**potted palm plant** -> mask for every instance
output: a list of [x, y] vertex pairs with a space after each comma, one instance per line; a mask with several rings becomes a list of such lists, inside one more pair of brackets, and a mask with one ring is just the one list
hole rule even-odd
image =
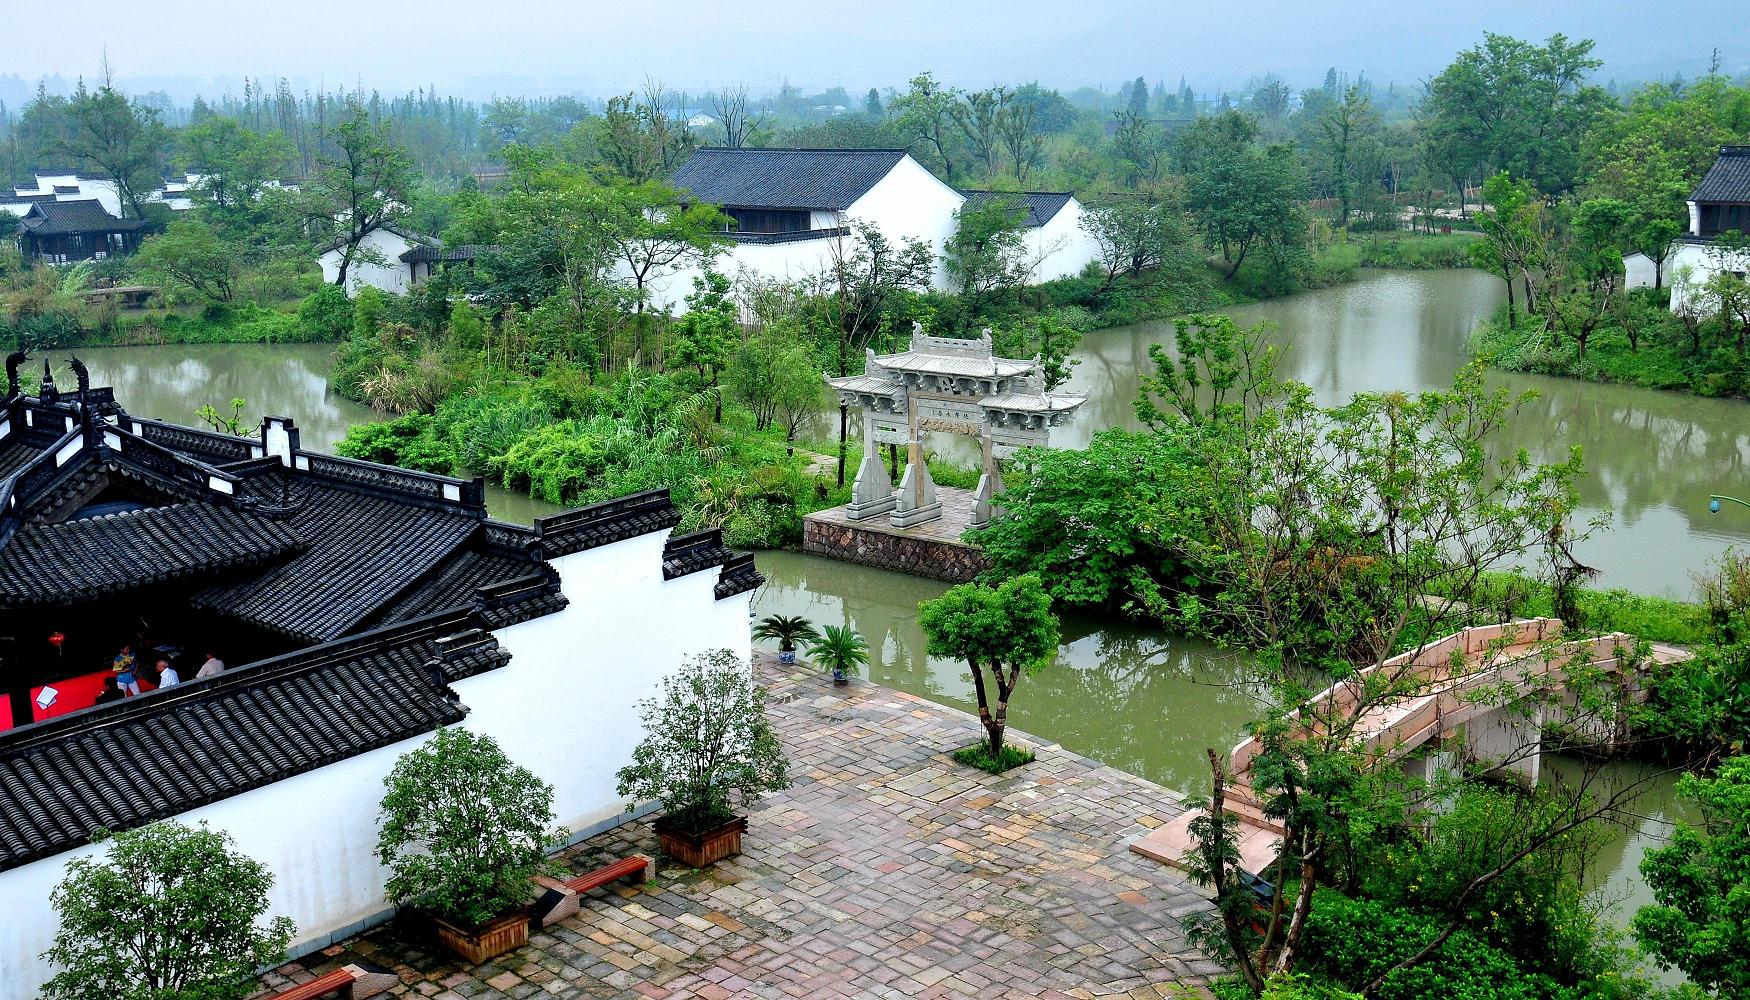
[[797, 644], [810, 643], [820, 639], [820, 634], [812, 622], [800, 616], [789, 616], [774, 614], [766, 617], [757, 624], [752, 634], [755, 639], [779, 643], [779, 662], [786, 665], [795, 663]]
[[400, 757], [386, 778], [377, 855], [390, 872], [386, 888], [391, 901], [412, 905], [432, 918], [441, 945], [474, 965], [527, 944], [529, 879], [547, 869], [559, 870], [547, 860], [547, 852], [565, 841], [565, 830], [548, 830], [553, 820], [553, 787], [508, 759], [491, 737], [458, 728], [443, 728], [425, 744]]
[[659, 800], [665, 810], [654, 825], [665, 854], [698, 869], [739, 853], [748, 819], [736, 810], [758, 795], [788, 787], [787, 761], [765, 710], [765, 692], [753, 680], [747, 664], [725, 648], [694, 656], [663, 681], [659, 693], [638, 703], [646, 736], [633, 751], [633, 761], [618, 771], [618, 792], [629, 799], [628, 812], [644, 801]]
[[868, 662], [868, 646], [863, 637], [848, 626], [829, 626], [824, 626], [824, 634], [811, 645], [809, 654], [817, 666], [830, 669], [836, 686], [847, 684], [849, 675]]

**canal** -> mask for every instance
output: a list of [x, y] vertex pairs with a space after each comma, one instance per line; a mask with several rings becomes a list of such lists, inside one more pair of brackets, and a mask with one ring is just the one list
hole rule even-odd
[[[1614, 524], [1579, 553], [1582, 560], [1602, 570], [1601, 584], [1682, 597], [1691, 591], [1690, 575], [1729, 546], [1750, 543], [1750, 518], [1706, 513], [1708, 492], [1741, 492], [1750, 446], [1746, 404], [1637, 389], [1496, 373], [1496, 384], [1539, 393], [1511, 427], [1512, 440], [1538, 457], [1558, 459], [1571, 443], [1583, 446], [1588, 469], [1581, 487], [1587, 514], [1607, 511]], [[1230, 746], [1262, 705], [1235, 654], [1138, 624], [1069, 620], [1057, 665], [1023, 682], [1010, 713], [1016, 728], [1173, 788], [1195, 793], [1208, 787], [1203, 748]], [[1444, 388], [1467, 357], [1468, 333], [1505, 298], [1500, 281], [1475, 271], [1370, 272], [1351, 284], [1227, 310], [1243, 323], [1268, 322], [1281, 352], [1280, 373], [1311, 385], [1322, 401], [1335, 404], [1360, 391]], [[296, 417], [306, 447], [325, 450], [371, 411], [328, 390], [331, 348], [321, 345], [194, 345], [81, 350], [97, 384], [113, 384], [124, 407], [140, 415], [191, 423], [199, 405], [245, 398], [249, 419], [274, 412]], [[867, 637], [873, 650], [871, 680], [961, 708], [973, 705], [966, 666], [925, 657], [914, 613], [918, 601], [941, 593], [941, 584], [788, 552], [770, 552], [758, 559], [769, 581], [756, 596], [756, 613], [802, 614], [820, 623], [849, 624]], [[1171, 323], [1146, 323], [1086, 335], [1069, 388], [1090, 392], [1090, 401], [1065, 443], [1076, 447], [1101, 426], [1137, 426], [1132, 406], [1151, 343], [1171, 343]], [[1642, 796], [1633, 826], [1613, 830], [1588, 877], [1622, 922], [1645, 897], [1635, 869], [1644, 850], [1660, 841], [1679, 811], [1667, 781]], [[553, 508], [494, 488], [488, 498], [494, 516], [526, 521]], [[1622, 764], [1616, 777], [1630, 781], [1634, 767]]]

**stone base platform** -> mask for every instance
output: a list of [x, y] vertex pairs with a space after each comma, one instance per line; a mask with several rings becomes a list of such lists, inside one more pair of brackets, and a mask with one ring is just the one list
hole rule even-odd
[[938, 494], [942, 509], [942, 518], [909, 528], [895, 528], [885, 514], [862, 521], [851, 521], [842, 505], [804, 516], [803, 550], [807, 552], [845, 561], [956, 583], [969, 581], [989, 567], [981, 550], [960, 540], [970, 523], [977, 496], [973, 491], [939, 486]]

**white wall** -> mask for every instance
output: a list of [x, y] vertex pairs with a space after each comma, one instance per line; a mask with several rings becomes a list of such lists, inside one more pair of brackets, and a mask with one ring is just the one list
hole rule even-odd
[[[355, 295], [360, 288], [368, 284], [390, 294], [405, 294], [411, 286], [410, 267], [399, 260], [399, 256], [413, 246], [409, 241], [385, 229], [377, 229], [366, 236], [360, 246], [376, 250], [384, 262], [380, 264], [354, 259], [348, 268], [346, 290], [349, 296]], [[333, 249], [322, 254], [318, 259], [325, 283], [334, 283], [338, 276], [343, 254], [342, 249]]]
[[[933, 288], [947, 289], [947, 280], [942, 261], [943, 248], [957, 227], [954, 214], [965, 200], [961, 194], [943, 183], [909, 156], [902, 158], [890, 172], [844, 212], [812, 212], [810, 224], [821, 229], [865, 222], [878, 228], [893, 244], [909, 238], [927, 240], [937, 261], [932, 280]], [[732, 277], [744, 271], [769, 278], [793, 281], [815, 277], [830, 269], [836, 239], [828, 238], [777, 243], [736, 243], [715, 262], [715, 270]], [[651, 307], [680, 314], [686, 311], [685, 297], [693, 291], [700, 268], [688, 267], [655, 273], [646, 282]], [[629, 273], [622, 264], [616, 274], [629, 282]]]
[[929, 243], [937, 259], [931, 285], [939, 290], [947, 290], [948, 282], [942, 259], [946, 242], [954, 235], [957, 224], [955, 215], [965, 200], [963, 195], [948, 186], [909, 156], [904, 156], [886, 176], [852, 204], [845, 213], [850, 219], [866, 221], [878, 227], [892, 244], [907, 239], [922, 239]]
[[715, 568], [664, 582], [661, 565], [666, 532], [658, 532], [552, 560], [570, 604], [564, 612], [501, 629], [495, 634], [513, 657], [508, 665], [454, 685], [470, 712], [465, 726], [497, 738], [508, 756], [556, 786], [555, 813], [575, 833], [622, 816], [626, 802], [617, 795], [615, 775], [643, 734], [633, 703], [655, 692], [660, 679], [675, 670], [684, 656], [727, 647], [745, 659], [750, 655], [749, 593], [717, 602], [713, 590], [718, 574]]
[[[275, 877], [270, 899], [272, 914], [289, 916], [299, 925], [295, 942], [326, 942], [329, 936], [348, 932], [385, 912], [384, 884], [387, 876], [374, 857], [382, 780], [398, 757], [430, 737], [423, 735], [184, 813], [177, 818], [191, 825], [203, 820], [231, 834], [239, 851], [267, 865]], [[29, 1000], [54, 971], [37, 957], [49, 946], [58, 923], [49, 898], [72, 858], [102, 853], [90, 845], [0, 874], [0, 913], [4, 913], [4, 933], [0, 933], [0, 1000]]]
[[[667, 532], [657, 532], [552, 560], [570, 604], [563, 612], [498, 630], [495, 635], [513, 657], [508, 665], [453, 685], [470, 713], [463, 725], [496, 738], [510, 758], [555, 785], [558, 821], [575, 833], [616, 824], [624, 818], [626, 802], [617, 795], [615, 775], [643, 734], [633, 703], [655, 692], [659, 680], [687, 655], [727, 647], [745, 659], [751, 655], [750, 594], [715, 600], [715, 568], [665, 582], [660, 565]], [[205, 819], [234, 836], [237, 848], [273, 870], [272, 912], [298, 922], [294, 953], [349, 935], [387, 914], [385, 872], [374, 859], [382, 781], [398, 757], [430, 737], [423, 735], [182, 814], [184, 823]], [[52, 972], [37, 959], [49, 945], [57, 922], [48, 898], [72, 858], [97, 853], [89, 845], [0, 875], [0, 1000], [28, 1000]]]
[[1750, 250], [1721, 255], [1712, 246], [1679, 241], [1666, 262], [1666, 275], [1672, 291], [1670, 305], [1673, 312], [1691, 308], [1707, 313], [1717, 310], [1717, 304], [1707, 302], [1703, 287], [1723, 263], [1724, 269], [1750, 273]]
[[1654, 287], [1659, 270], [1652, 260], [1644, 254], [1637, 252], [1625, 256], [1623, 260], [1625, 271], [1625, 288], [1649, 288]]
[[1025, 236], [1030, 261], [1038, 261], [1029, 280], [1033, 284], [1079, 275], [1088, 262], [1098, 259], [1098, 245], [1080, 225], [1084, 206], [1073, 197], [1043, 226], [1027, 230]]

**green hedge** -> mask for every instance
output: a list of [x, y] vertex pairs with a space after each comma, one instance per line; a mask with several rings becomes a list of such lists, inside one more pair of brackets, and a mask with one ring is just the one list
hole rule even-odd
[[[1354, 990], [1362, 989], [1376, 977], [1433, 940], [1445, 926], [1436, 919], [1370, 901], [1350, 899], [1333, 891], [1321, 889], [1316, 895], [1302, 947], [1306, 971]], [[1431, 957], [1416, 965], [1388, 976], [1375, 1000], [1579, 1000], [1590, 992], [1560, 984], [1547, 976], [1525, 971], [1508, 954], [1461, 927]]]

